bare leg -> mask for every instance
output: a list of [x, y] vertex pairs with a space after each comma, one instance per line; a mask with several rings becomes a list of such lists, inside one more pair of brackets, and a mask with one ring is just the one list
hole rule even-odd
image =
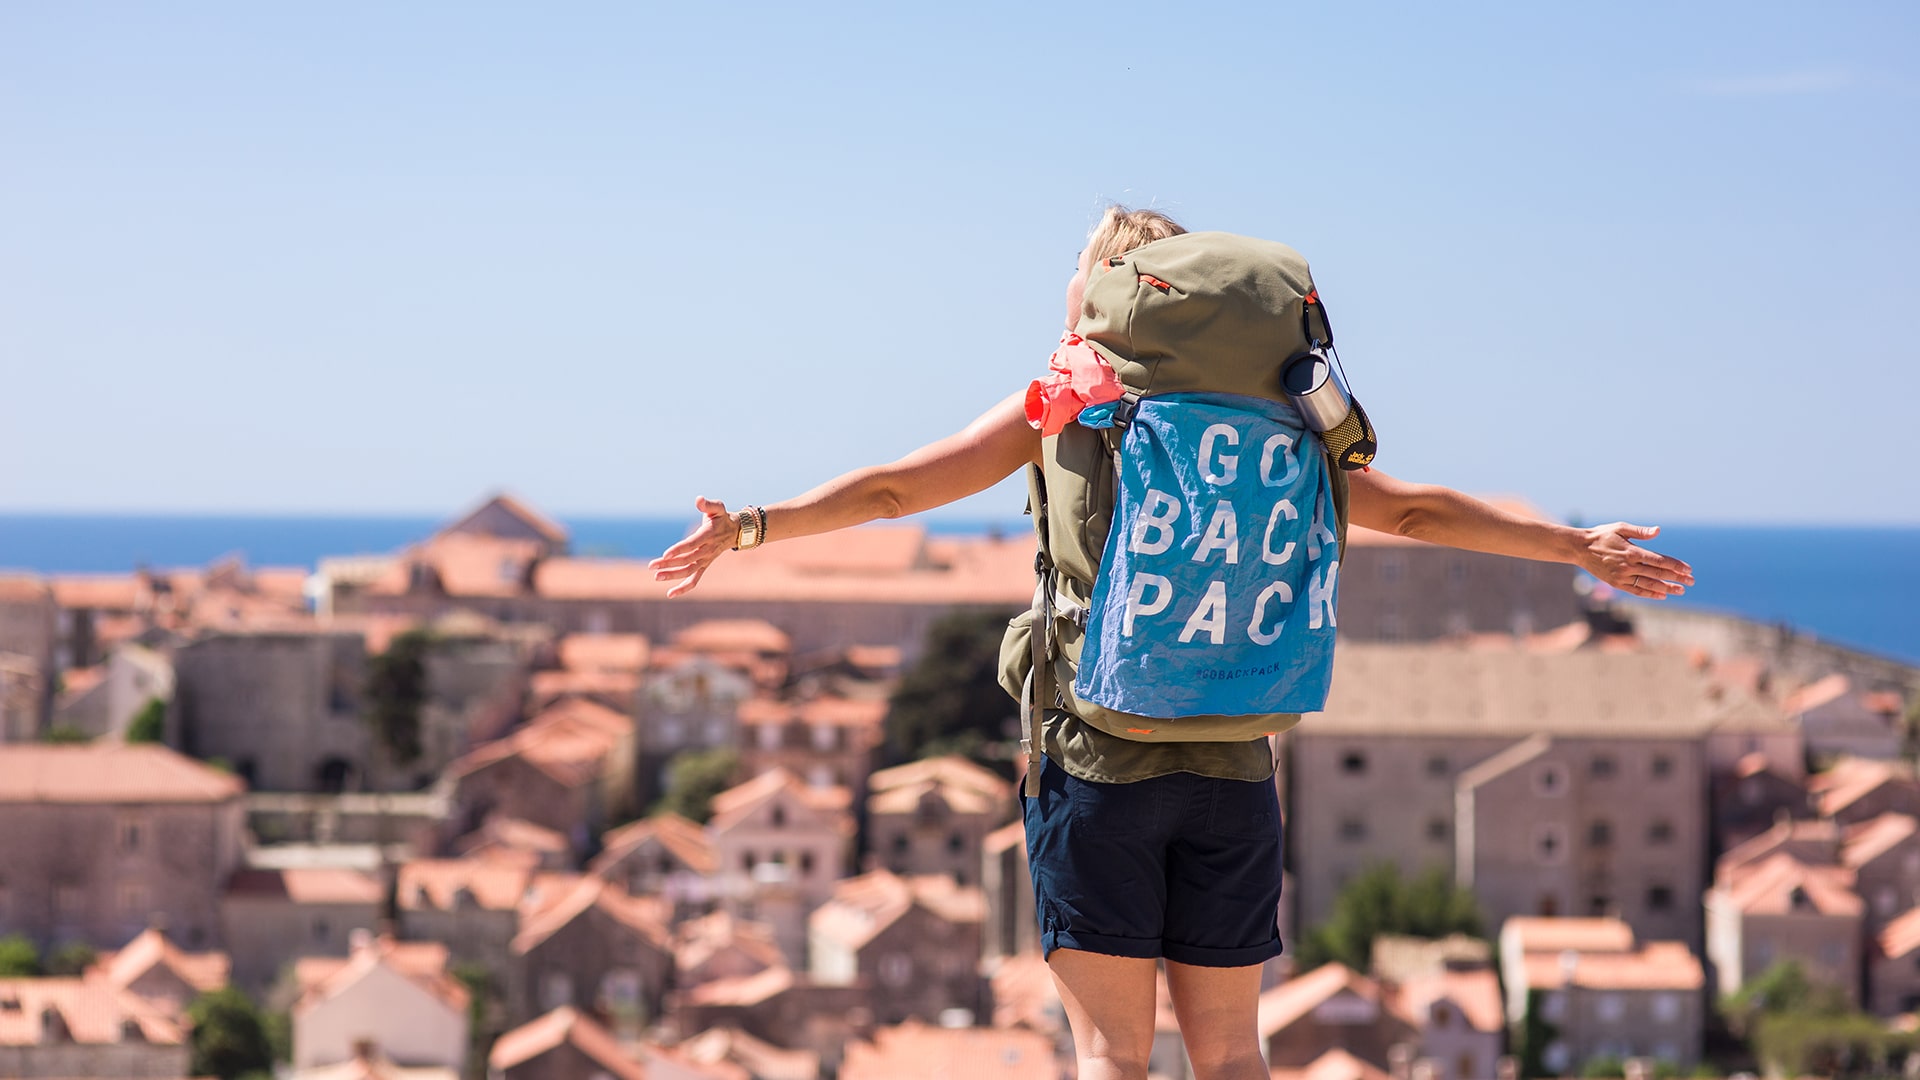
[[1055, 949], [1047, 959], [1074, 1035], [1079, 1080], [1146, 1080], [1154, 1033], [1156, 960], [1113, 956], [1069, 949]]
[[1270, 1074], [1259, 1048], [1257, 1011], [1261, 969], [1259, 965], [1230, 968], [1206, 967], [1167, 961], [1168, 988], [1196, 1080], [1267, 1080]]

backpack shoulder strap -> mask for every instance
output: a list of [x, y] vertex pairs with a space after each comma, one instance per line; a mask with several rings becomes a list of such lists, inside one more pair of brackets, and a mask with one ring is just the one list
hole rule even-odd
[[1043, 742], [1041, 727], [1046, 706], [1058, 693], [1052, 663], [1054, 628], [1053, 624], [1054, 566], [1050, 551], [1046, 483], [1043, 469], [1038, 465], [1028, 465], [1029, 507], [1034, 517], [1037, 542], [1035, 561], [1036, 581], [1030, 637], [1032, 664], [1021, 698], [1022, 746], [1027, 762], [1023, 791], [1029, 797], [1039, 795], [1040, 761]]

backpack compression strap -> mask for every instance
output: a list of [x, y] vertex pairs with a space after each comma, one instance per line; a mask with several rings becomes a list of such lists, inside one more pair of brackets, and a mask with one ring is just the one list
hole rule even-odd
[[1032, 663], [1021, 698], [1022, 748], [1027, 760], [1023, 791], [1029, 797], [1038, 796], [1043, 742], [1042, 725], [1046, 707], [1059, 695], [1052, 663], [1054, 629], [1054, 592], [1056, 571], [1049, 552], [1046, 490], [1043, 470], [1038, 465], [1029, 465], [1030, 506], [1035, 518], [1037, 541], [1035, 568], [1037, 581], [1033, 605], [1034, 616], [1030, 631]]

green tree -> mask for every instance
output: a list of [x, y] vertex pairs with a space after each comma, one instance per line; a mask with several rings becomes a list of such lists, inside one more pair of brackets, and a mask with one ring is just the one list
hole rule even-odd
[[1305, 933], [1295, 954], [1297, 970], [1304, 972], [1334, 960], [1358, 971], [1369, 970], [1374, 939], [1386, 933], [1438, 939], [1455, 933], [1478, 937], [1483, 933], [1477, 904], [1471, 891], [1454, 887], [1445, 869], [1433, 868], [1410, 882], [1403, 881], [1396, 866], [1384, 863], [1371, 867], [1350, 882], [1337, 897], [1331, 918]]
[[469, 1042], [465, 1080], [485, 1080], [491, 1047], [498, 1034], [499, 990], [488, 968], [482, 964], [469, 962], [458, 965], [451, 972], [468, 992]]
[[1601, 1055], [1588, 1060], [1582, 1068], [1580, 1074], [1581, 1080], [1610, 1080], [1610, 1078], [1624, 1078], [1626, 1074], [1624, 1060], [1617, 1056], [1609, 1055]]
[[83, 942], [68, 942], [57, 947], [49, 953], [45, 964], [46, 974], [54, 976], [78, 976], [97, 960], [96, 950], [90, 945]]
[[1545, 1064], [1545, 1050], [1559, 1035], [1559, 1028], [1544, 1017], [1545, 992], [1535, 989], [1528, 992], [1523, 1016], [1514, 1020], [1512, 1026], [1514, 1053], [1517, 1059], [1520, 1075], [1529, 1079], [1558, 1075]]
[[0, 978], [36, 977], [42, 974], [39, 952], [32, 942], [23, 935], [14, 934], [0, 939]]
[[127, 744], [163, 742], [166, 710], [166, 703], [161, 698], [151, 697], [142, 707], [129, 724], [125, 737]]
[[394, 763], [403, 766], [418, 760], [423, 751], [421, 717], [428, 695], [426, 659], [434, 644], [434, 637], [425, 630], [413, 629], [396, 635], [385, 650], [370, 659], [365, 686], [366, 720], [376, 741]]
[[41, 741], [48, 744], [71, 745], [89, 743], [92, 737], [79, 728], [70, 724], [54, 724], [41, 733]]
[[1004, 748], [1010, 723], [1016, 723], [1020, 707], [998, 683], [999, 655], [1010, 612], [960, 611], [943, 616], [931, 626], [921, 659], [902, 678], [892, 695], [886, 729], [890, 753], [897, 760], [961, 753], [989, 766], [1009, 758]]
[[704, 824], [711, 816], [711, 802], [714, 796], [734, 785], [739, 768], [739, 755], [728, 747], [703, 750], [684, 750], [669, 760], [664, 794], [655, 807], [655, 812], [671, 812]]
[[193, 1075], [218, 1077], [222, 1080], [236, 1080], [248, 1073], [271, 1071], [273, 1063], [272, 1048], [261, 1012], [245, 994], [231, 986], [200, 995], [188, 1006], [187, 1015], [192, 1024], [190, 1070]]

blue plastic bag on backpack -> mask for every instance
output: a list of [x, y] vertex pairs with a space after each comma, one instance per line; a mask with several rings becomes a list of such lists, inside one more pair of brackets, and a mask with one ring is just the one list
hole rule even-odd
[[1321, 448], [1290, 405], [1266, 399], [1217, 394], [1177, 394], [1141, 399], [1121, 441], [1113, 521], [1091, 603], [1074, 692], [1082, 700], [1135, 715], [1169, 719], [1187, 716], [1314, 712], [1323, 708], [1331, 680], [1339, 551], [1331, 493]]

